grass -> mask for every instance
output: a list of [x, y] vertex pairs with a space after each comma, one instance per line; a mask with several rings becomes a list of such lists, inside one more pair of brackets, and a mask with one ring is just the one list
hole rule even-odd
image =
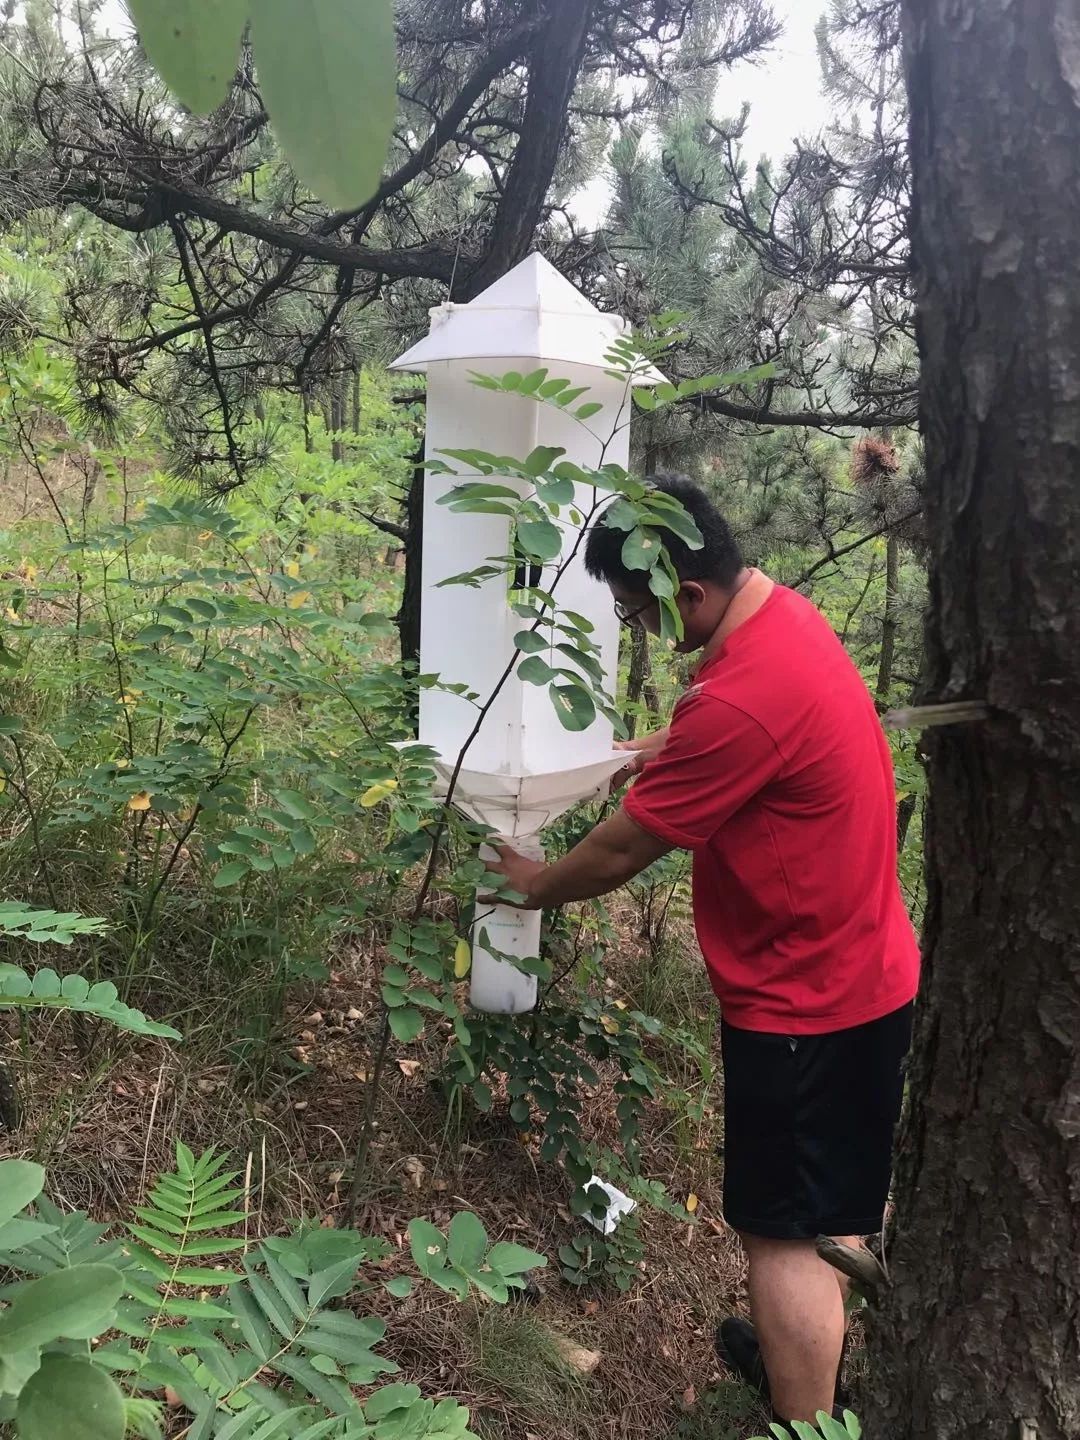
[[598, 1388], [589, 1378], [570, 1366], [560, 1353], [558, 1336], [536, 1315], [518, 1306], [503, 1310], [488, 1309], [480, 1313], [470, 1343], [477, 1382], [496, 1391], [516, 1413], [512, 1416], [492, 1408], [479, 1410], [473, 1417], [476, 1432], [486, 1440], [516, 1440], [522, 1433], [520, 1426], [544, 1435], [557, 1425], [560, 1429], [584, 1435], [593, 1432], [589, 1417], [595, 1417], [598, 1399]]
[[767, 1425], [761, 1406], [760, 1397], [748, 1387], [738, 1382], [722, 1382], [707, 1391], [684, 1414], [666, 1440], [742, 1440], [746, 1436], [764, 1431]]

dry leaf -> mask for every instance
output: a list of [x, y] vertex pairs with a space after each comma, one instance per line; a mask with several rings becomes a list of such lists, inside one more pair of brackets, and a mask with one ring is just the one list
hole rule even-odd
[[613, 1036], [619, 1033], [620, 1029], [618, 1022], [609, 1016], [605, 1015], [600, 1018], [600, 1022], [602, 1027], [606, 1033]]
[[583, 1312], [585, 1316], [590, 1318], [594, 1317], [599, 1313], [600, 1305], [598, 1301], [594, 1300], [588, 1300], [583, 1303]]
[[421, 1062], [416, 1060], [399, 1059], [397, 1062], [399, 1068], [406, 1078], [413, 1078], [421, 1068]]
[[407, 1177], [418, 1190], [422, 1188], [427, 1173], [426, 1168], [418, 1157], [412, 1156], [405, 1159], [402, 1167]]
[[357, 1021], [363, 1018], [363, 1012], [354, 1006], [348, 1009], [345, 1013], [345, 1018], [351, 1021]]
[[132, 796], [127, 803], [127, 809], [132, 812], [142, 812], [149, 811], [152, 802], [150, 792], [143, 791]]
[[313, 1026], [322, 1025], [324, 1018], [322, 1011], [315, 1010], [305, 1018], [307, 1024]]
[[364, 1070], [355, 1070], [353, 1073], [353, 1078], [364, 1083], [368, 1080], [368, 1072]]
[[565, 1337], [556, 1335], [552, 1337], [555, 1351], [567, 1366], [578, 1373], [587, 1376], [593, 1374], [601, 1362], [602, 1356], [601, 1352], [581, 1347]]
[[697, 1401], [697, 1394], [694, 1386], [690, 1384], [684, 1392], [682, 1397], [684, 1406], [689, 1409], [693, 1407]]

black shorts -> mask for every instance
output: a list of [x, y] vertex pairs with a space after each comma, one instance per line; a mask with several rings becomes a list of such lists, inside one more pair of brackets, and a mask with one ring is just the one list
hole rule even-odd
[[909, 1004], [885, 1017], [857, 1027], [827, 1034], [791, 1037], [722, 1026], [722, 1048], [725, 1080], [724, 1214], [734, 1229], [766, 1238], [813, 1239], [820, 1235], [870, 1235], [880, 1230], [890, 1188], [893, 1137], [902, 1102], [904, 1061], [911, 1042], [913, 1005]]

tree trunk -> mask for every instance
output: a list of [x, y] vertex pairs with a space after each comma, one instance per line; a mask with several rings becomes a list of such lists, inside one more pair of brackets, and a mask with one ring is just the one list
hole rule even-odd
[[332, 460], [337, 463], [343, 463], [345, 456], [343, 433], [346, 427], [346, 410], [345, 379], [343, 374], [334, 377], [331, 382], [330, 415], [330, 428], [332, 432]]
[[1073, 0], [902, 0], [912, 131], [912, 244], [920, 298], [920, 343], [931, 557], [926, 700], [985, 699], [991, 716], [984, 724], [931, 732], [925, 982], [899, 1159], [895, 1234], [889, 1247], [893, 1284], [871, 1338], [875, 1374], [865, 1420], [870, 1440], [1075, 1440], [1080, 1433], [1080, 650], [1080, 133], [1080, 14]]
[[425, 471], [422, 466], [423, 449], [418, 453], [406, 501], [404, 548], [404, 573], [402, 599], [396, 619], [399, 636], [400, 655], [403, 666], [419, 664], [420, 650], [421, 597], [423, 544], [423, 490]]
[[361, 368], [359, 364], [352, 374], [352, 430], [355, 435], [359, 435], [361, 427]]
[[585, 54], [597, 0], [548, 0], [546, 24], [534, 42], [530, 53], [527, 92], [521, 128], [489, 241], [487, 254], [480, 265], [461, 280], [454, 298], [469, 301], [522, 260], [534, 246], [566, 128], [566, 116]]
[[890, 691], [892, 683], [898, 620], [899, 544], [897, 537], [890, 533], [887, 540], [886, 557], [885, 600], [882, 627], [882, 639], [876, 688], [876, 694], [879, 699], [885, 699]]
[[659, 702], [653, 679], [647, 632], [639, 627], [632, 627], [630, 634], [630, 662], [626, 694], [627, 708], [624, 717], [629, 737], [633, 738], [636, 732], [637, 716], [634, 708], [644, 696], [647, 709], [654, 717], [659, 711]]

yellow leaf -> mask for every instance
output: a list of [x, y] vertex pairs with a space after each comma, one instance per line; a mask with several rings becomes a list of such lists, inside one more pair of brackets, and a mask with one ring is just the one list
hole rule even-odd
[[456, 944], [454, 954], [454, 974], [457, 979], [462, 979], [468, 974], [471, 967], [471, 948], [468, 940], [459, 937]]
[[213, 532], [210, 530], [205, 530], [199, 533], [198, 538], [199, 542], [207, 542], [213, 538]]
[[294, 579], [299, 578], [300, 572], [300, 564], [295, 560], [288, 563], [285, 568], [286, 575]]
[[127, 810], [134, 812], [143, 812], [148, 811], [151, 807], [151, 795], [146, 791], [135, 794], [131, 797], [127, 804]]
[[306, 591], [298, 591], [290, 595], [287, 600], [287, 607], [293, 609], [299, 609], [311, 600], [310, 592]]
[[691, 1193], [687, 1199], [685, 1207], [688, 1213], [692, 1215], [696, 1213], [699, 1205], [699, 1198], [696, 1193]]
[[614, 1003], [615, 1007], [621, 1011], [627, 1010], [628, 1006], [626, 1001], [622, 1000], [616, 1000]]
[[129, 759], [125, 757], [120, 757], [114, 762], [117, 769], [128, 769], [131, 763]]
[[7, 787], [7, 778], [5, 774], [0, 773], [0, 794], [4, 793]]
[[310, 544], [305, 546], [304, 551], [305, 558], [313, 560], [317, 558], [318, 550], [316, 546]]
[[620, 1027], [617, 1021], [610, 1016], [605, 1015], [601, 1017], [600, 1022], [602, 1027], [606, 1033], [613, 1036], [619, 1033]]
[[7, 619], [17, 622], [19, 618], [18, 614], [13, 607], [9, 605], [6, 609], [5, 613]]
[[129, 707], [137, 704], [138, 698], [142, 693], [139, 689], [133, 689], [121, 695], [118, 702], [120, 705]]
[[392, 779], [372, 785], [360, 798], [360, 804], [362, 808], [372, 808], [393, 793], [398, 787], [398, 780]]
[[18, 570], [21, 577], [29, 582], [33, 582], [36, 578], [38, 571], [37, 566], [29, 562], [23, 562]]

